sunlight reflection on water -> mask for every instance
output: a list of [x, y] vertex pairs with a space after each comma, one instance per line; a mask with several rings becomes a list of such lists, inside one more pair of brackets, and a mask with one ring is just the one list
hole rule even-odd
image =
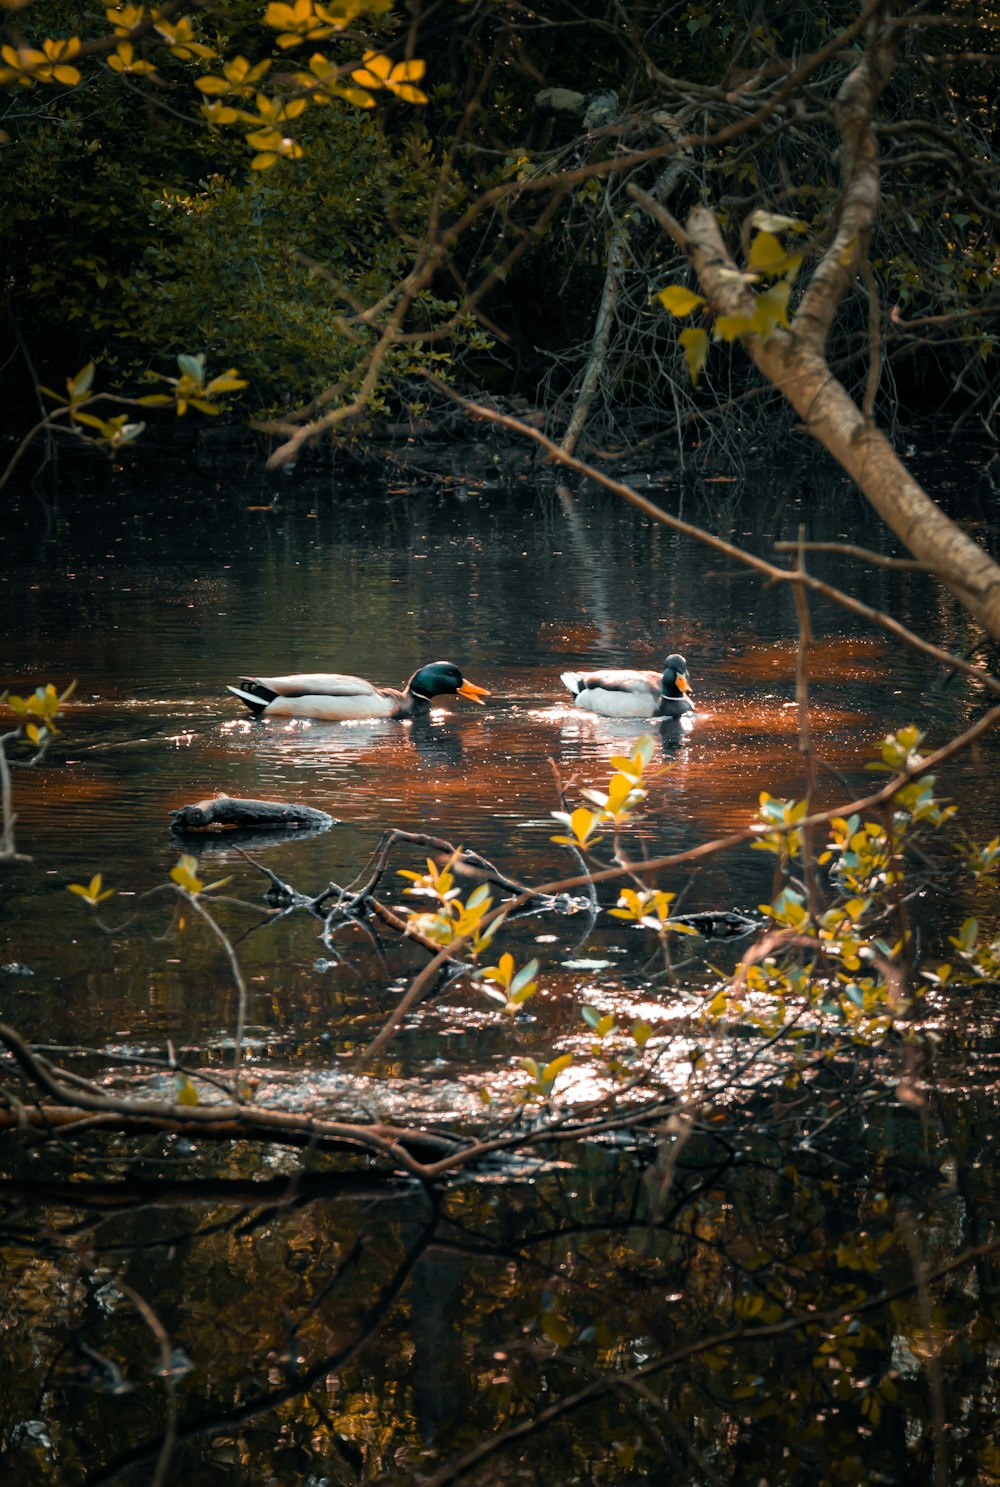
[[[162, 881], [179, 854], [168, 812], [215, 793], [302, 801], [338, 818], [321, 837], [253, 845], [274, 872], [305, 892], [355, 879], [387, 826], [435, 835], [477, 850], [516, 876], [539, 883], [577, 870], [565, 850], [553, 843], [560, 792], [606, 785], [610, 759], [648, 731], [658, 744], [635, 853], [651, 855], [687, 848], [750, 824], [760, 790], [788, 798], [804, 793], [795, 697], [796, 621], [791, 597], [715, 573], [716, 560], [593, 492], [566, 502], [525, 490], [458, 503], [447, 493], [332, 508], [326, 487], [263, 513], [222, 511], [213, 529], [210, 499], [197, 490], [189, 509], [202, 537], [172, 528], [154, 548], [112, 500], [65, 527], [40, 559], [29, 546], [0, 576], [1, 679], [16, 689], [79, 678], [63, 732], [44, 769], [18, 773], [19, 845], [32, 853], [43, 877], [17, 886], [4, 959], [56, 971], [74, 998], [14, 990], [10, 996], [54, 1032], [100, 1038], [109, 1023], [156, 1043], [166, 1035], [215, 1040], [232, 991], [213, 960], [203, 976], [172, 966], [151, 975], [144, 950], [107, 947], [85, 919], [72, 939], [71, 965], [51, 942], [52, 911], [68, 884], [102, 870], [109, 885], [139, 891]], [[538, 999], [530, 1021], [515, 1026], [489, 1009], [430, 1007], [413, 1024], [408, 1087], [446, 1046], [449, 1060], [506, 1073], [513, 1053], [536, 1053], [539, 1040], [585, 1047], [575, 1002], [592, 997], [681, 1035], [685, 1006], [650, 993], [643, 940], [584, 914], [511, 926], [513, 945], [538, 948], [558, 997]], [[974, 686], [941, 684], [938, 676], [840, 612], [815, 602], [811, 718], [824, 800], [872, 785], [862, 766], [881, 734], [915, 718], [937, 744], [972, 718], [981, 702]], [[346, 964], [319, 973], [316, 921], [296, 920], [240, 941], [252, 984], [251, 1029], [266, 1060], [295, 1042], [306, 1062], [325, 1064], [363, 1045], [386, 1014], [386, 972], [360, 930], [337, 937]], [[249, 719], [224, 688], [244, 673], [338, 668], [397, 686], [422, 662], [446, 656], [493, 694], [482, 710], [457, 697], [413, 725], [385, 719], [337, 724]], [[680, 721], [603, 719], [571, 707], [558, 676], [565, 667], [659, 666], [672, 648], [688, 656], [697, 713]], [[771, 862], [748, 849], [666, 879], [684, 909], [753, 909], [770, 891]], [[916, 614], [931, 638], [961, 646], [953, 615], [922, 574], [880, 574], [879, 605]], [[948, 791], [996, 816], [995, 747], [989, 742], [948, 770]], [[223, 836], [206, 847], [243, 899], [259, 895], [262, 880]], [[861, 541], [869, 518], [839, 495], [833, 533], [850, 518]], [[386, 896], [400, 904], [398, 868], [422, 861], [419, 847], [392, 864]], [[698, 965], [726, 960], [717, 947], [694, 946]], [[750, 536], [760, 549], [793, 528]]]

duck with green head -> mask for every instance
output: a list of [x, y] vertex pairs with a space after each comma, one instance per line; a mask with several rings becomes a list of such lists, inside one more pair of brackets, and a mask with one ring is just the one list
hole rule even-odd
[[667, 657], [662, 673], [624, 669], [605, 669], [586, 673], [564, 672], [560, 678], [573, 695], [574, 706], [607, 717], [676, 718], [695, 711], [685, 657], [675, 653]]
[[451, 662], [438, 661], [419, 668], [402, 689], [379, 687], [360, 677], [333, 673], [298, 674], [274, 677], [243, 677], [239, 686], [229, 686], [228, 690], [245, 704], [256, 717], [306, 718], [327, 721], [385, 718], [407, 719], [427, 714], [434, 698], [461, 695], [481, 705], [489, 692], [464, 678], [459, 668]]

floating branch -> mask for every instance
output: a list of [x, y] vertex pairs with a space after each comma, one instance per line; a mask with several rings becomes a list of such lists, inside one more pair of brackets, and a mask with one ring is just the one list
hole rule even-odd
[[275, 802], [227, 796], [223, 794], [171, 811], [171, 830], [176, 833], [229, 830], [322, 831], [335, 824], [335, 818], [314, 808], [296, 803]]

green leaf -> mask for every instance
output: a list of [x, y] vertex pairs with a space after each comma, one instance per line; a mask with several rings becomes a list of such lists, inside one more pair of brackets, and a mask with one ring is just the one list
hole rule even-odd
[[89, 361], [68, 383], [68, 390], [72, 401], [80, 400], [87, 396], [92, 385], [96, 369], [94, 361]]
[[974, 917], [968, 917], [961, 925], [958, 936], [949, 936], [949, 941], [959, 950], [966, 953], [971, 953], [975, 948], [978, 936], [978, 919]]
[[571, 1329], [562, 1318], [550, 1311], [545, 1311], [540, 1318], [542, 1331], [557, 1347], [564, 1348], [568, 1347], [573, 1340], [573, 1334]]
[[205, 357], [204, 352], [194, 356], [183, 354], [178, 355], [177, 359], [178, 365], [182, 373], [190, 377], [200, 385], [202, 384], [204, 379]]
[[539, 968], [539, 963], [537, 959], [532, 959], [514, 976], [510, 984], [510, 989], [512, 996], [534, 978]]

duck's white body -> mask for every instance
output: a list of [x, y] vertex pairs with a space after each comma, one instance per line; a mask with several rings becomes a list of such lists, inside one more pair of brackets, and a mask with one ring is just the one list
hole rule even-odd
[[607, 717], [637, 718], [678, 717], [694, 711], [684, 657], [673, 655], [667, 659], [662, 675], [655, 672], [625, 669], [607, 669], [586, 673], [566, 672], [561, 674], [561, 680], [573, 695], [575, 707]]
[[244, 678], [244, 683], [268, 689], [276, 695], [262, 706], [262, 696], [239, 687], [227, 688], [261, 716], [276, 716], [341, 721], [397, 716], [402, 694], [388, 689], [380, 690], [365, 679], [345, 674], [315, 673], [263, 678]]

